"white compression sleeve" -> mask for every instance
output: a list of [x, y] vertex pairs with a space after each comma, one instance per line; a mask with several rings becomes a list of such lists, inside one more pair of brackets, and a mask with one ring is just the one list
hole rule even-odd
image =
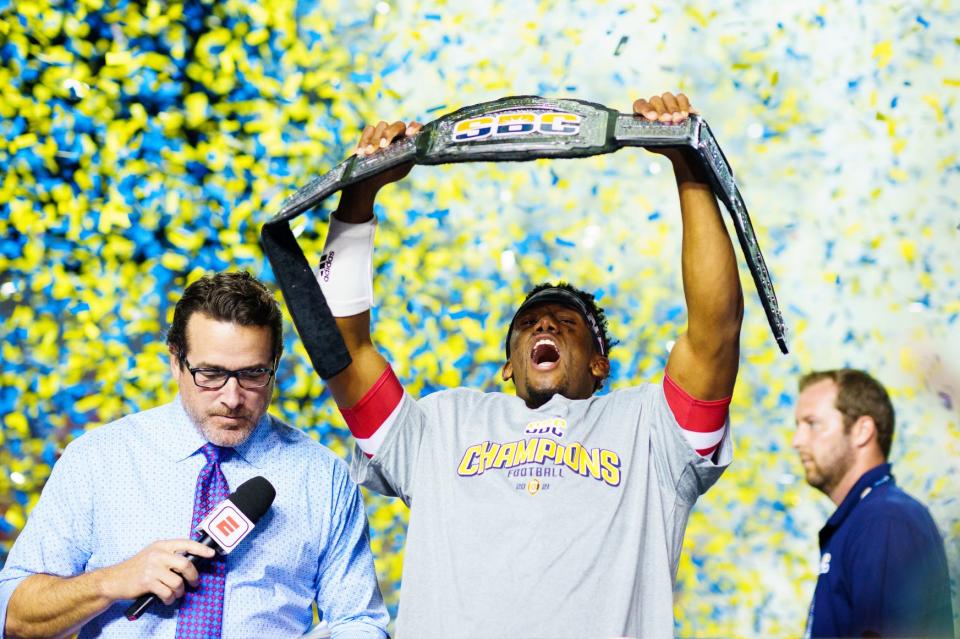
[[367, 222], [356, 224], [343, 222], [331, 216], [329, 228], [316, 276], [333, 316], [340, 317], [355, 315], [371, 308], [373, 304], [373, 292], [372, 279], [373, 275], [372, 260], [373, 244], [376, 226], [376, 216]]

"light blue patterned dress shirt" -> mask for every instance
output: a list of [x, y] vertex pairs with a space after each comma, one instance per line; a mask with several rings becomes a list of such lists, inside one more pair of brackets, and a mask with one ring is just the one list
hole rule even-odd
[[[248, 537], [228, 556], [222, 634], [225, 638], [295, 637], [307, 631], [312, 621], [311, 605], [315, 600], [335, 639], [386, 637], [387, 615], [375, 575], [362, 499], [342, 460], [298, 430], [269, 415], [221, 466], [231, 489], [260, 474], [276, 488], [275, 502]], [[21, 580], [36, 572], [68, 577], [125, 561], [156, 540], [189, 537], [196, 479], [206, 460], [199, 449], [205, 442], [184, 411], [178, 397], [173, 403], [125, 417], [86, 433], [71, 443], [55, 466], [40, 499], [17, 540], [0, 575], [0, 622], [5, 622], [9, 598]], [[130, 601], [118, 602], [84, 626], [79, 637], [174, 637], [177, 605], [155, 604], [136, 622], [122, 616]]]

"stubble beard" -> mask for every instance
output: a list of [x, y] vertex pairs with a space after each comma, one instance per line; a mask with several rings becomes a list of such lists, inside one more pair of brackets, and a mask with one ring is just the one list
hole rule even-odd
[[216, 415], [200, 415], [196, 413], [189, 407], [185, 407], [187, 413], [197, 430], [205, 440], [218, 446], [232, 448], [241, 445], [247, 441], [254, 430], [259, 420], [252, 422], [246, 413], [239, 413], [235, 416], [247, 417], [245, 426], [240, 429], [229, 430], [216, 428], [211, 422]]
[[554, 388], [548, 389], [529, 389], [525, 398], [525, 402], [529, 408], [534, 409], [538, 408], [547, 403], [554, 396], [560, 392], [560, 391]]
[[556, 382], [541, 388], [532, 386], [529, 380], [527, 382], [525, 395], [523, 398], [529, 409], [537, 409], [551, 400], [554, 396], [559, 394], [569, 399], [582, 399], [593, 395], [592, 391], [588, 393], [583, 394], [575, 390], [580, 385], [571, 383], [571, 379], [565, 371], [562, 376]]
[[565, 373], [562, 378], [555, 383], [542, 387], [535, 387], [527, 385], [525, 401], [528, 407], [532, 409], [537, 409], [551, 400], [554, 396], [559, 395], [572, 400], [574, 399], [583, 398], [574, 391], [575, 386], [570, 383], [570, 380]]
[[805, 470], [807, 483], [829, 496], [845, 476], [853, 464], [853, 457], [851, 448], [846, 448], [843, 452], [827, 460], [822, 464], [814, 460], [814, 470]]

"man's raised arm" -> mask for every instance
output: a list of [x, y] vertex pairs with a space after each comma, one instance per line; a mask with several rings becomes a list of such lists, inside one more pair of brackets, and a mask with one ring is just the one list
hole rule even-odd
[[[371, 256], [375, 223], [373, 205], [379, 189], [406, 176], [413, 165], [408, 163], [345, 189], [332, 219], [322, 262], [332, 262], [328, 267], [321, 267], [319, 281], [352, 359], [351, 365], [327, 381], [332, 394], [340, 409], [351, 409], [375, 386], [387, 370], [388, 363], [371, 342], [369, 306], [372, 302], [372, 275]], [[408, 124], [399, 121], [392, 124], [384, 122], [365, 128], [357, 148], [357, 155], [371, 155], [385, 148], [396, 139], [417, 134], [422, 126], [414, 121]]]
[[[672, 161], [678, 188], [683, 227], [682, 242], [682, 277], [688, 316], [687, 330], [679, 337], [670, 354], [667, 365], [667, 376], [694, 399], [704, 401], [729, 399], [733, 391], [739, 364], [739, 338], [743, 313], [743, 299], [733, 247], [711, 188], [695, 162], [689, 161], [685, 152], [672, 149], [661, 152]], [[667, 93], [647, 100], [637, 100], [634, 104], [634, 113], [652, 120], [680, 122], [694, 112], [686, 96]]]

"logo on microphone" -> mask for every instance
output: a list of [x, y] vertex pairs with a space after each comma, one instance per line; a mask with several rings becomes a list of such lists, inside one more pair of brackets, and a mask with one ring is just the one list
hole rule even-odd
[[222, 551], [222, 554], [228, 554], [254, 529], [254, 524], [230, 500], [226, 500], [213, 509], [201, 523], [198, 528], [206, 532], [209, 537], [215, 541]]

